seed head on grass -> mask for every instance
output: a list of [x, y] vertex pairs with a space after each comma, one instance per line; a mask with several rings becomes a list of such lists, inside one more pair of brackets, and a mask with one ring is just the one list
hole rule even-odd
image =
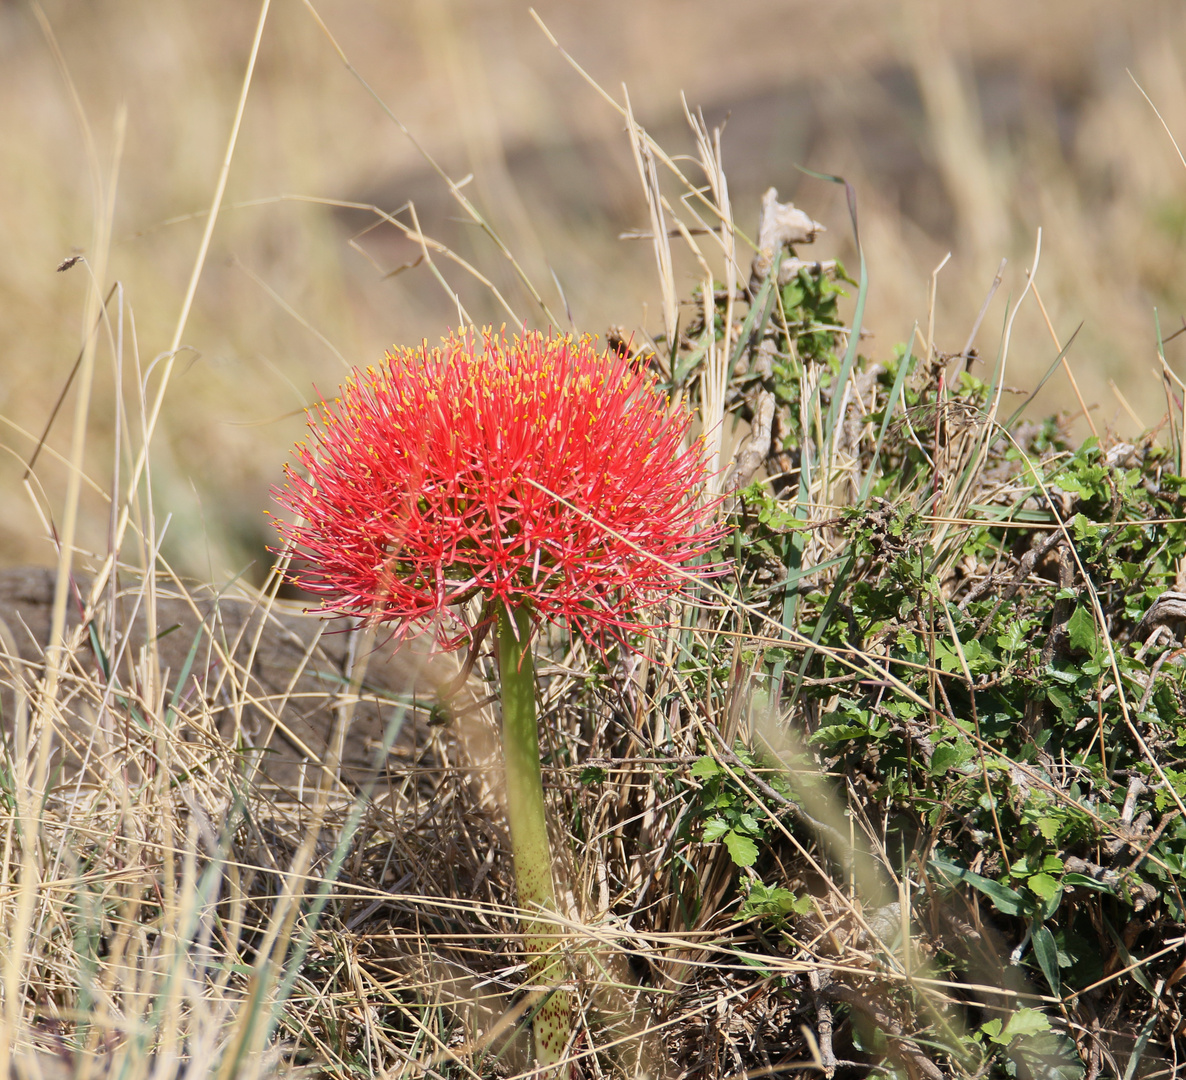
[[383, 365], [354, 373], [335, 402], [319, 404], [310, 415], [311, 437], [295, 451], [307, 477], [290, 468], [278, 500], [294, 517], [278, 526], [298, 554], [297, 584], [323, 597], [325, 610], [390, 624], [398, 637], [430, 629], [443, 649], [457, 648], [472, 637], [459, 605], [478, 595], [492, 614], [499, 602], [530, 612], [534, 623], [559, 621], [602, 645], [650, 627], [644, 613], [680, 589], [682, 582], [669, 568], [689, 563], [716, 545], [721, 532], [709, 526], [715, 508], [698, 497], [708, 469], [700, 441], [684, 446], [691, 418], [685, 409], [671, 411], [654, 378], [622, 355], [598, 351], [593, 338], [527, 333], [513, 338], [489, 331], [453, 334], [439, 346], [388, 351]]

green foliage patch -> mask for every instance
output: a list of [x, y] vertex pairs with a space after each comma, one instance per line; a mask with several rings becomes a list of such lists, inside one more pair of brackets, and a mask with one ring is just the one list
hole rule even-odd
[[[777, 412], [764, 471], [738, 487], [733, 504], [732, 630], [743, 634], [751, 688], [729, 760], [705, 741], [671, 810], [685, 843], [718, 847], [734, 881], [728, 911], [750, 929], [746, 955], [791, 956], [831, 969], [815, 1001], [832, 1001], [843, 1019], [826, 1054], [844, 1053], [884, 1073], [1078, 1078], [1112, 1060], [1127, 1077], [1154, 1073], [1176, 1039], [1178, 951], [1186, 922], [1182, 890], [1186, 851], [1186, 648], [1186, 596], [1177, 600], [1186, 549], [1183, 479], [1151, 438], [1137, 446], [1071, 442], [1059, 420], [1004, 422], [999, 413], [998, 373], [972, 372], [974, 356], [917, 355], [905, 347], [885, 364], [841, 362], [848, 334], [838, 321], [844, 269], [801, 264], [774, 296], [763, 289], [742, 324], [731, 391], [734, 418], [752, 424], [769, 394]], [[740, 670], [735, 636], [701, 644], [703, 664]], [[690, 388], [700, 352], [689, 348], [679, 374]], [[916, 982], [912, 970], [946, 988]], [[1108, 1034], [1091, 1018], [1107, 1014]]]

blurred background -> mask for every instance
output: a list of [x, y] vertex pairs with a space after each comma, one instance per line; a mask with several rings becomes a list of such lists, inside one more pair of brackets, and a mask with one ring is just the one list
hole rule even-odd
[[[772, 185], [829, 229], [807, 254], [858, 266], [842, 189], [797, 172], [796, 165], [846, 176], [856, 187], [871, 284], [863, 352], [878, 359], [927, 321], [932, 271], [951, 253], [937, 280], [935, 344], [960, 350], [1003, 256], [1010, 262], [977, 344], [991, 363], [1010, 301], [1022, 292], [1041, 226], [1040, 293], [1061, 343], [1083, 322], [1069, 358], [1100, 429], [1128, 438], [1166, 413], [1156, 354], [1155, 310], [1165, 336], [1183, 325], [1186, 170], [1139, 82], [1174, 135], [1186, 140], [1186, 11], [1178, 0], [1000, 0], [995, 5], [945, 0], [598, 0], [584, 4], [537, 0], [539, 17], [596, 82], [620, 101], [625, 86], [638, 119], [672, 155], [694, 153], [679, 94], [719, 126], [738, 229], [755, 236], [759, 195]], [[649, 222], [624, 123], [547, 40], [523, 3], [506, 0], [318, 0], [313, 6], [360, 76], [348, 70], [307, 3], [274, 0], [218, 224], [152, 445], [151, 480], [158, 518], [172, 514], [163, 553], [181, 571], [217, 581], [239, 572], [259, 583], [267, 567], [269, 489], [305, 424], [299, 410], [320, 392], [331, 396], [349, 364], [377, 362], [386, 346], [440, 337], [458, 309], [403, 233], [371, 212], [332, 203], [370, 204], [448, 245], [503, 292], [515, 321], [462, 265], [438, 254], [433, 261], [477, 321], [547, 323], [505, 257], [464, 215], [424, 153], [464, 187], [559, 319], [603, 336], [610, 325], [661, 335], [660, 293], [649, 243], [619, 237]], [[68, 397], [36, 469], [36, 500], [20, 487], [26, 461], [67, 379], [82, 340], [87, 265], [54, 271], [72, 253], [93, 257], [97, 200], [85, 149], [91, 138], [105, 177], [113, 175], [119, 113], [126, 106], [126, 134], [116, 172], [108, 280], [123, 284], [126, 344], [121, 376], [106, 342], [98, 353], [80, 544], [105, 552], [118, 394], [135, 411], [139, 376], [171, 343], [228, 137], [260, 6], [241, 0], [44, 0], [0, 2], [0, 351], [1, 562], [52, 562], [51, 530], [61, 509], [74, 406]], [[1031, 297], [1015, 325], [1007, 384], [1031, 386], [1058, 352]], [[1041, 395], [1040, 412], [1076, 411], [1061, 375]], [[1171, 368], [1186, 366], [1186, 334], [1165, 347]], [[683, 294], [699, 282], [692, 262], [675, 267]], [[361, 76], [416, 141], [375, 103]]]

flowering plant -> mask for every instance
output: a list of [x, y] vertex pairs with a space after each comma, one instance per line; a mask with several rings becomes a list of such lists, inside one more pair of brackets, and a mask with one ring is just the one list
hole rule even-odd
[[[276, 500], [294, 516], [278, 526], [296, 554], [295, 582], [324, 598], [324, 610], [389, 625], [397, 637], [428, 630], [441, 648], [454, 649], [493, 629], [499, 657], [508, 812], [520, 905], [532, 910], [523, 933], [543, 999], [533, 1021], [537, 1057], [543, 1065], [558, 1062], [571, 1029], [557, 938], [546, 917], [555, 907], [535, 716], [534, 670], [528, 642], [539, 623], [560, 620], [597, 645], [629, 644], [628, 635], [650, 629], [645, 612], [681, 590], [678, 569], [715, 548], [722, 531], [711, 522], [717, 505], [700, 497], [709, 470], [701, 440], [685, 445], [692, 416], [684, 409], [671, 410], [654, 377], [617, 352], [598, 352], [593, 339], [527, 332], [511, 341], [488, 330], [451, 335], [440, 347], [390, 350], [383, 366], [354, 373], [334, 403], [321, 403], [310, 416], [311, 438], [295, 450], [305, 476], [286, 466], [287, 481]], [[481, 616], [467, 621], [467, 601], [480, 600]]]
[[618, 353], [598, 353], [593, 339], [526, 334], [511, 343], [487, 330], [479, 341], [473, 333], [450, 336], [441, 347], [389, 351], [384, 366], [355, 373], [334, 403], [321, 403], [310, 423], [315, 439], [296, 448], [307, 478], [287, 468], [287, 485], [277, 498], [299, 520], [280, 528], [304, 559], [296, 580], [303, 588], [326, 597], [326, 609], [392, 625], [398, 635], [430, 628], [443, 648], [456, 648], [471, 637], [460, 604], [474, 597], [530, 609], [534, 622], [560, 620], [601, 644], [649, 628], [641, 614], [680, 587], [672, 569], [713, 548], [718, 534], [703, 527], [713, 511], [698, 500], [708, 470], [700, 443], [682, 449], [691, 416], [682, 409], [670, 414], [654, 379]]

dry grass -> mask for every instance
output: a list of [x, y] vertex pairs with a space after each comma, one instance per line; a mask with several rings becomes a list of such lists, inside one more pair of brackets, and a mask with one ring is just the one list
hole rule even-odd
[[[614, 169], [637, 173], [645, 196], [627, 216], [649, 224], [647, 257], [610, 258], [600, 223], [541, 236], [562, 214], [514, 195], [517, 178], [489, 115], [467, 112], [464, 139], [469, 161], [485, 166], [475, 197], [428, 148], [416, 164], [372, 148], [390, 142], [393, 118], [341, 69], [330, 33], [366, 34], [331, 10], [322, 26], [298, 5], [269, 14], [258, 68], [242, 75], [252, 25], [236, 4], [192, 27], [201, 65], [189, 68], [164, 20], [156, 50], [124, 40], [121, 22], [69, 24], [51, 7], [44, 36], [20, 24], [30, 42], [60, 38], [63, 71], [81, 86], [82, 113], [103, 133], [103, 71], [129, 50], [131, 69], [165, 100], [152, 120], [170, 135], [146, 147], [136, 114], [88, 155], [94, 236], [85, 263], [45, 286], [51, 266], [91, 225], [32, 120], [10, 122], [5, 148], [20, 148], [24, 219], [12, 223], [3, 287], [15, 301], [0, 333], [47, 356], [73, 356], [55, 313], [81, 310], [86, 336], [68, 424], [61, 420], [23, 494], [17, 481], [63, 378], [13, 369], [7, 409], [13, 460], [7, 525], [12, 560], [37, 552], [39, 531], [60, 541], [58, 574], [13, 602], [4, 637], [1, 1072], [156, 1077], [516, 1075], [528, 1070], [517, 986], [523, 971], [501, 806], [489, 673], [480, 667], [442, 725], [432, 697], [449, 675], [413, 655], [391, 660], [361, 633], [326, 641], [313, 621], [275, 599], [276, 579], [211, 591], [185, 575], [222, 583], [228, 568], [262, 556], [260, 529], [246, 517], [264, 504], [311, 382], [328, 392], [341, 373], [342, 358], [376, 356], [390, 336], [435, 335], [446, 318], [575, 319], [582, 326], [636, 319], [642, 295], [651, 299], [633, 341], [671, 371], [695, 364], [688, 385], [723, 464], [742, 466], [762, 427], [763, 403], [735, 395], [734, 338], [697, 335], [725, 296], [728, 327], [748, 314], [745, 287], [758, 230], [741, 222], [728, 137], [685, 104], [694, 161], [669, 152], [639, 122], [632, 102], [615, 94], [629, 138]], [[581, 1008], [573, 1056], [585, 1076], [834, 1070], [833, 1008], [860, 1007], [889, 1035], [907, 1076], [940, 1076], [918, 1027], [960, 1027], [953, 1013], [961, 994], [994, 1009], [1000, 1001], [1037, 1000], [1032, 989], [1000, 989], [992, 941], [984, 946], [984, 986], [955, 985], [925, 963], [968, 919], [911, 894], [860, 800], [814, 796], [801, 747], [767, 717], [754, 651], [817, 648], [785, 613], [708, 592], [643, 656], [604, 670], [600, 659], [553, 640], [540, 667], [549, 795], [563, 854], [561, 927]], [[861, 184], [862, 236], [875, 285], [865, 320], [882, 335], [910, 336], [899, 311], [914, 311], [949, 240], [962, 253], [961, 285], [943, 276], [918, 350], [936, 362], [964, 340], [1001, 252], [1032, 244], [1029, 227], [1046, 223], [1047, 249], [1038, 278], [1055, 333], [1065, 343], [1073, 312], [1108, 311], [1086, 333], [1095, 357], [1138, 366], [1151, 354], [1143, 331], [1148, 291], [1178, 303], [1176, 178], [1158, 166], [1156, 120], [1115, 86], [1083, 92], [1075, 113], [1075, 145], [1060, 149], [1039, 119], [1005, 142], [936, 15], [915, 4], [916, 34], [886, 68], [915, 75], [951, 220], [928, 236], [876, 179]], [[723, 846], [695, 842], [687, 831], [691, 767], [707, 755], [734, 768], [755, 804], [771, 799], [771, 775], [738, 760], [736, 739], [782, 755], [803, 804], [774, 820], [782, 880], [814, 897], [814, 911], [777, 947], [737, 919], [737, 869]], [[808, 375], [795, 422], [823, 466], [798, 476], [803, 565], [826, 590], [846, 549], [836, 511], [863, 494], [885, 402], [855, 366], [838, 400], [822, 397]], [[952, 404], [901, 420], [894, 435], [932, 445], [911, 426], [947, 426], [931, 483], [914, 494], [933, 519], [933, 546], [974, 518], [988, 484], [1011, 484], [993, 447], [1001, 396], [969, 421]], [[503, 75], [472, 35], [431, 4], [417, 10], [429, 69], [446, 71], [458, 100], [476, 101]], [[825, 118], [808, 161], [855, 177], [877, 171], [839, 117], [878, 89], [868, 74], [821, 93]], [[1164, 33], [1124, 17], [1136, 63], [1172, 129], [1186, 105], [1166, 43], [1183, 32], [1167, 5]], [[1013, 309], [1012, 336], [984, 323], [984, 339], [1046, 367], [1057, 351], [1033, 307]], [[448, 202], [371, 199], [372, 174], [424, 168]], [[389, 81], [372, 42], [342, 42], [342, 53], [388, 102], [407, 100], [408, 83]], [[834, 247], [854, 267], [839, 188], [815, 187]], [[753, 92], [702, 42], [713, 94]], [[737, 16], [747, 41], [754, 27], [819, 17], [758, 6]], [[233, 50], [243, 129], [223, 155], [233, 108], [225, 57]], [[9, 98], [45, 73], [24, 56], [7, 73]], [[305, 64], [349, 103], [329, 110], [308, 83]], [[866, 29], [837, 39], [869, 64], [878, 55]], [[452, 242], [442, 206], [485, 239]], [[891, 678], [871, 652], [848, 661], [864, 677]], [[1073, 170], [1084, 162], [1108, 177], [1114, 202]], [[764, 42], [752, 67], [776, 73], [785, 56]], [[375, 265], [347, 263], [341, 222]], [[114, 26], [107, 52], [80, 49], [84, 36]], [[441, 114], [432, 94], [414, 102], [419, 126]], [[758, 459], [771, 473], [793, 466], [768, 446]], [[1085, 378], [1085, 396], [1098, 399], [1107, 365]], [[665, 84], [644, 68], [642, 93], [653, 101]], [[1033, 92], [1047, 104], [1071, 70]], [[168, 111], [192, 118], [193, 132], [169, 128]], [[124, 283], [99, 317], [108, 281]], [[65, 144], [63, 119], [41, 127]]]

